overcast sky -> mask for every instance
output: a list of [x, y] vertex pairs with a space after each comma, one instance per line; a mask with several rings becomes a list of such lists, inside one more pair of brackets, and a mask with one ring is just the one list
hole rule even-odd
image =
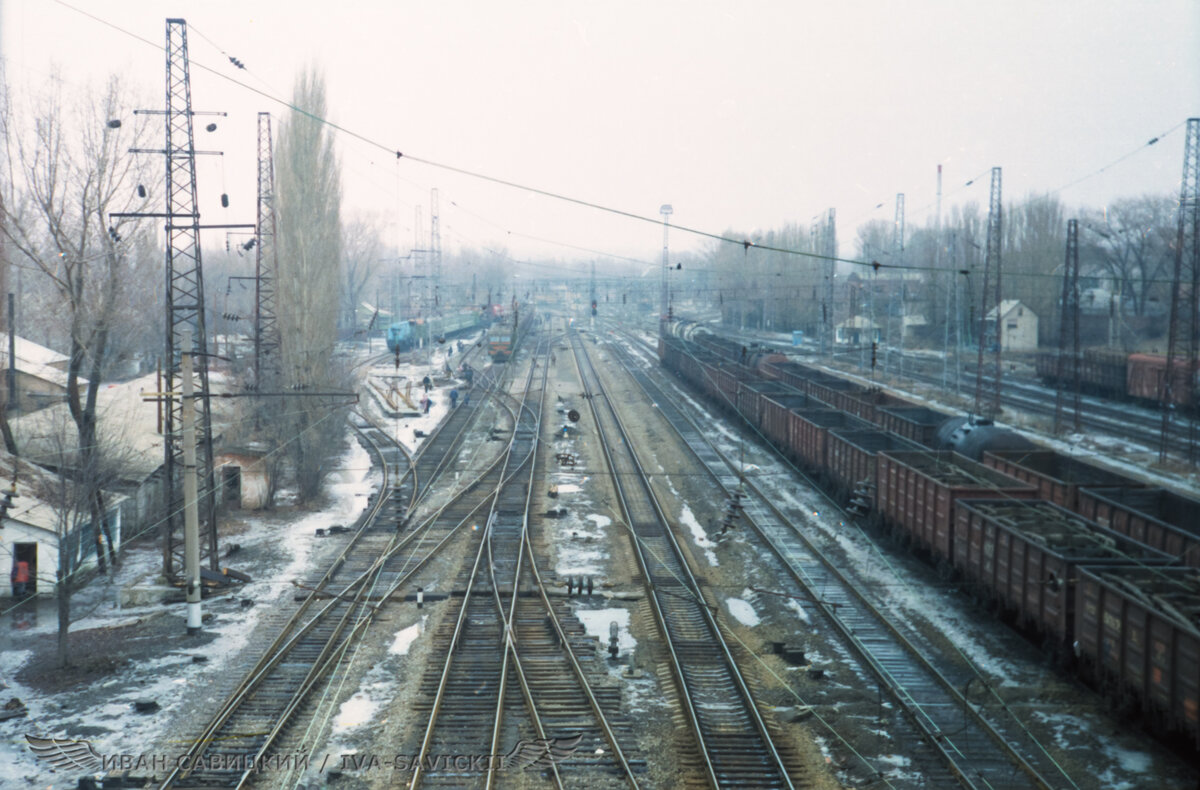
[[[200, 175], [205, 222], [254, 221], [255, 112], [283, 113], [281, 105], [201, 69], [201, 65], [281, 99], [289, 99], [297, 70], [315, 62], [327, 77], [331, 120], [383, 147], [341, 136], [347, 212], [376, 212], [387, 224], [388, 241], [411, 248], [416, 204], [428, 225], [430, 188], [439, 188], [444, 248], [505, 246], [513, 255], [589, 260], [596, 255], [567, 246], [654, 260], [661, 252], [661, 227], [568, 204], [393, 157], [395, 151], [657, 219], [660, 203], [674, 204], [673, 222], [714, 232], [764, 230], [837, 208], [842, 255], [851, 255], [855, 225], [873, 218], [891, 219], [896, 192], [906, 192], [909, 225], [932, 222], [936, 166], [944, 165], [944, 204], [987, 200], [987, 177], [966, 188], [964, 182], [1002, 165], [1005, 199], [1057, 190], [1135, 151], [1124, 161], [1059, 193], [1068, 206], [1101, 206], [1120, 196], [1178, 192], [1186, 117], [1200, 115], [1200, 6], [1193, 0], [1134, 2], [783, 2], [579, 2], [514, 0], [510, 2], [340, 2], [236, 0], [72, 2], [108, 23], [152, 42], [148, 45], [52, 0], [0, 0], [3, 50], [11, 82], [36, 88], [56, 65], [67, 82], [87, 87], [118, 71], [156, 108], [163, 102], [165, 17], [188, 19], [194, 108], [229, 111], [216, 133], [198, 132], [197, 146], [227, 151], [222, 163], [204, 162]], [[675, 231], [671, 249], [695, 249], [704, 242]], [[1149, 139], [1173, 129], [1159, 144], [1138, 150]], [[245, 62], [248, 72], [232, 67], [226, 54]], [[230, 193], [230, 209], [218, 205], [221, 191]]]

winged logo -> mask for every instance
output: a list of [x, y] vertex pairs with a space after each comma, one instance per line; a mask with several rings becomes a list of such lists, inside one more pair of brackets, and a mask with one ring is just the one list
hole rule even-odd
[[85, 773], [98, 771], [103, 765], [102, 757], [87, 740], [40, 738], [26, 734], [25, 737], [31, 750], [37, 758], [57, 769], [77, 769]]
[[560, 762], [568, 758], [576, 751], [583, 737], [583, 732], [570, 737], [524, 740], [519, 741], [509, 753], [503, 757], [502, 768], [507, 770], [516, 769], [544, 768]]

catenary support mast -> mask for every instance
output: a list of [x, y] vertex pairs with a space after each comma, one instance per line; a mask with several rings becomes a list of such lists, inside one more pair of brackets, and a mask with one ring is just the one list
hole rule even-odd
[[[206, 326], [197, 194], [192, 104], [191, 100], [186, 20], [166, 19], [166, 109], [165, 116], [166, 192], [166, 305], [165, 392], [181, 392], [181, 355], [184, 338], [190, 334], [192, 359], [197, 443], [197, 473], [199, 481], [200, 556], [214, 572], [218, 568], [216, 512]], [[182, 398], [170, 396], [165, 414], [166, 518], [164, 522], [164, 575], [175, 580], [182, 570], [182, 526], [183, 500], [180, 484], [183, 461], [181, 434]]]
[[256, 272], [255, 357], [256, 384], [260, 390], [270, 389], [277, 379], [279, 342], [276, 311], [277, 261], [275, 227], [273, 153], [271, 118], [269, 112], [259, 112], [257, 118], [258, 166]]
[[[1200, 266], [1200, 118], [1190, 118], [1187, 123], [1178, 217], [1177, 239], [1173, 272], [1167, 355], [1161, 397], [1163, 406], [1159, 455], [1160, 462], [1166, 460], [1174, 413], [1181, 404], [1189, 414], [1189, 462], [1196, 463], [1195, 439], [1196, 410], [1199, 405], [1196, 381], [1197, 356], [1200, 351], [1200, 329], [1196, 315], [1200, 307], [1200, 293], [1197, 289]], [[1181, 377], [1175, 369], [1181, 363], [1186, 365], [1186, 374]], [[1181, 349], [1187, 352], [1186, 360], [1178, 358]]]

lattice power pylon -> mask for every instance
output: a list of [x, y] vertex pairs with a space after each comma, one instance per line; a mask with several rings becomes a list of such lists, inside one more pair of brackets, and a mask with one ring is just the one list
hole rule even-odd
[[[1002, 370], [1001, 347], [1002, 343], [1001, 326], [1001, 250], [1002, 232], [1001, 167], [993, 167], [991, 171], [991, 181], [982, 296], [974, 410], [977, 416], [993, 417], [999, 414]], [[996, 313], [995, 332], [992, 341], [994, 345], [993, 396], [985, 415], [983, 408], [984, 353], [988, 338], [985, 330], [988, 320], [989, 290], [994, 276], [994, 305]]]
[[831, 353], [834, 328], [834, 283], [836, 271], [837, 244], [836, 235], [836, 213], [834, 208], [829, 208], [826, 217], [822, 253], [826, 259], [824, 269], [824, 302], [822, 306], [821, 333], [821, 353]]
[[430, 239], [431, 243], [432, 267], [433, 311], [437, 313], [441, 303], [440, 291], [442, 264], [442, 250], [440, 225], [439, 197], [437, 188], [431, 188], [431, 232]]
[[269, 112], [260, 112], [257, 117], [258, 173], [257, 210], [255, 348], [255, 368], [256, 384], [260, 390], [270, 389], [278, 379], [280, 341], [277, 322], [276, 305], [277, 266], [273, 150], [271, 119]]
[[[905, 334], [905, 270], [900, 267], [903, 261], [905, 230], [905, 198], [904, 193], [898, 193], [896, 197], [892, 256], [900, 281], [900, 311], [899, 352], [897, 356], [897, 367], [901, 377], [903, 374], [903, 353]], [[896, 295], [895, 283], [893, 280], [889, 301], [889, 314], [887, 318], [889, 330], [892, 325], [891, 319]], [[890, 358], [890, 354], [892, 345], [889, 340], [888, 356], [884, 358]]]
[[[182, 391], [180, 354], [183, 336], [189, 332], [193, 342], [197, 457], [200, 494], [200, 536], [201, 564], [207, 561], [211, 571], [218, 569], [216, 510], [204, 299], [196, 177], [192, 105], [191, 101], [186, 20], [167, 18], [166, 23], [166, 235], [166, 278], [167, 282], [165, 392]], [[183, 543], [183, 501], [179, 481], [183, 466], [182, 445], [180, 434], [182, 399], [172, 396], [165, 412], [165, 460], [167, 479], [167, 517], [164, 522], [164, 573], [170, 580], [181, 575]]]
[[[1159, 456], [1160, 462], [1166, 459], [1173, 418], [1177, 405], [1182, 405], [1189, 414], [1189, 462], [1196, 463], [1195, 436], [1197, 412], [1200, 402], [1196, 384], [1197, 355], [1200, 350], [1200, 328], [1198, 318], [1200, 310], [1200, 207], [1200, 117], [1187, 120], [1187, 126], [1178, 216], [1177, 242], [1175, 248], [1167, 355], [1161, 393], [1163, 408]], [[1182, 361], [1177, 358], [1181, 341], [1187, 351], [1186, 374], [1180, 378], [1174, 368]]]
[[[1067, 227], [1066, 250], [1063, 279], [1063, 288], [1060, 305], [1060, 325], [1056, 366], [1056, 382], [1057, 386], [1054, 430], [1057, 434], [1062, 429], [1067, 361], [1069, 358], [1074, 407], [1074, 429], [1077, 433], [1081, 429], [1080, 418], [1080, 373], [1079, 296], [1078, 219], [1069, 219]], [[1068, 335], [1072, 340], [1068, 352]]]

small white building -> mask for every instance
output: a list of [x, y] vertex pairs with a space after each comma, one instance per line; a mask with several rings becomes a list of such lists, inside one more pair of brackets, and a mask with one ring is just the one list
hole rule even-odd
[[[19, 560], [29, 563], [31, 581], [27, 587], [27, 594], [53, 595], [60, 561], [60, 541], [66, 539], [66, 564], [71, 572], [84, 571], [96, 565], [96, 528], [84, 514], [62, 505], [62, 500], [71, 498], [75, 493], [55, 475], [29, 463], [19, 462], [14, 474], [14, 460], [5, 454], [0, 459], [0, 496], [11, 491], [14, 478], [16, 495], [0, 523], [0, 569], [7, 574]], [[122, 513], [126, 497], [110, 493], [105, 493], [106, 517], [114, 551], [119, 551], [122, 539]], [[12, 587], [7, 581], [0, 589], [0, 597], [12, 596]]]
[[1000, 340], [1001, 350], [1010, 351], [1036, 350], [1038, 346], [1038, 316], [1018, 300], [1003, 300], [998, 308], [991, 309], [985, 318], [984, 334], [996, 337], [996, 315], [1000, 315]]
[[879, 326], [865, 316], [856, 316], [835, 325], [835, 344], [857, 346], [881, 340], [882, 332]]

